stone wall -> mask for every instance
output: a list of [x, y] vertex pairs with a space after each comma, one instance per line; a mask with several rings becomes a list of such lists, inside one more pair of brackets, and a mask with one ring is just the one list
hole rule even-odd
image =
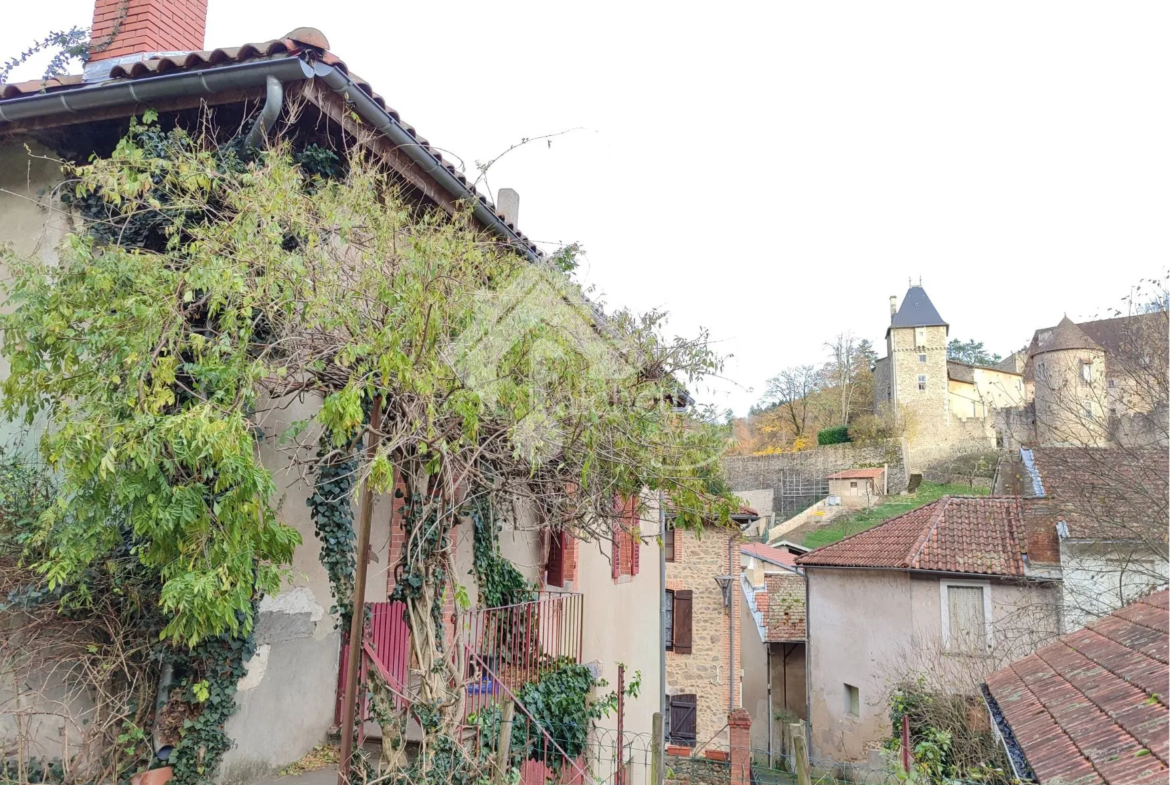
[[[696, 730], [699, 754], [707, 741], [726, 747], [729, 741], [727, 721], [731, 696], [729, 682], [731, 666], [729, 615], [724, 605], [722, 592], [715, 578], [724, 574], [738, 576], [740, 571], [739, 532], [708, 526], [699, 537], [690, 531], [678, 530], [675, 535], [675, 561], [667, 563], [666, 586], [668, 590], [688, 589], [692, 591], [692, 650], [691, 654], [666, 653], [666, 677], [668, 694], [695, 694], [697, 706]], [[742, 650], [737, 640], [734, 665], [735, 677], [735, 705], [741, 704], [740, 680], [742, 673]], [[740, 602], [733, 602], [735, 634], [738, 638], [741, 623]]]
[[[951, 423], [946, 355], [947, 331], [944, 326], [924, 327], [924, 346], [917, 346], [916, 328], [891, 328], [887, 346], [893, 392], [893, 402], [899, 412], [913, 427], [912, 441], [948, 440], [947, 431]], [[925, 390], [918, 390], [918, 375], [926, 375]], [[920, 356], [925, 356], [926, 362], [920, 362]]]
[[769, 641], [787, 641], [804, 640], [806, 636], [806, 586], [804, 576], [785, 571], [767, 574], [765, 580], [767, 587], [767, 608], [763, 613]]
[[687, 757], [672, 755], [666, 755], [666, 771], [668, 781], [684, 785], [728, 785], [730, 781], [730, 762], [712, 760], [702, 757]]
[[[725, 477], [733, 491], [744, 491], [769, 488], [774, 492], [773, 510], [782, 510], [781, 496], [786, 483], [791, 483], [801, 478], [805, 480], [822, 480], [830, 474], [846, 469], [887, 466], [889, 493], [898, 494], [907, 487], [908, 473], [902, 440], [891, 440], [883, 444], [862, 446], [850, 443], [817, 447], [806, 451], [757, 456], [733, 456], [725, 459], [723, 469]], [[809, 499], [810, 504], [817, 499]]]

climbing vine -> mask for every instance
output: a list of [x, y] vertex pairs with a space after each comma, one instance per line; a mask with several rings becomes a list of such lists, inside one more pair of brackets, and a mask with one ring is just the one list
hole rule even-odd
[[327, 573], [335, 602], [330, 611], [338, 616], [337, 629], [348, 631], [352, 610], [349, 600], [353, 596], [356, 559], [352, 499], [358, 464], [352, 449], [339, 452], [334, 446], [331, 434], [322, 434], [317, 454], [320, 461], [317, 466], [313, 493], [306, 502], [310, 509], [316, 535], [321, 545], [319, 560]]
[[469, 513], [474, 525], [473, 565], [479, 593], [480, 604], [487, 608], [505, 607], [531, 601], [535, 598], [535, 587], [527, 581], [515, 566], [499, 553], [498, 536], [501, 525], [486, 497], [482, 496], [469, 505]]

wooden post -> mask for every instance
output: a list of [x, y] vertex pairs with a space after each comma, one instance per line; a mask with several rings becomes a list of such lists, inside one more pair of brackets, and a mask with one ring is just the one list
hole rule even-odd
[[623, 731], [624, 721], [624, 665], [619, 663], [617, 679], [617, 707], [616, 730], [616, 754], [615, 785], [624, 785], [624, 769], [625, 763]]
[[[338, 785], [347, 785], [351, 769], [358, 673], [362, 652], [364, 609], [373, 501], [373, 492], [368, 477], [362, 481], [355, 581], [349, 637], [349, 647], [346, 668], [347, 675], [342, 708], [342, 725], [338, 774]], [[370, 462], [376, 457], [382, 417], [382, 397], [378, 394], [373, 401], [368, 436], [367, 455]]]
[[651, 774], [650, 785], [663, 785], [665, 775], [664, 760], [663, 715], [659, 712], [655, 712], [652, 717], [651, 764]]
[[911, 760], [910, 755], [910, 739], [909, 718], [907, 714], [903, 714], [902, 719], [901, 738], [902, 736], [902, 758], [903, 768], [907, 775], [910, 773]]
[[501, 712], [501, 720], [500, 731], [496, 753], [496, 768], [500, 783], [506, 782], [506, 778], [510, 753], [511, 739], [513, 730], [515, 711], [515, 702], [508, 699], [503, 705]]
[[811, 785], [811, 777], [805, 728], [803, 723], [794, 723], [790, 725], [792, 735], [793, 749], [797, 779], [796, 785]]

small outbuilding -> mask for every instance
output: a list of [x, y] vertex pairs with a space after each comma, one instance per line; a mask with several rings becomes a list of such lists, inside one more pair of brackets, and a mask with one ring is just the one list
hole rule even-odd
[[838, 472], [828, 476], [829, 496], [838, 498], [841, 506], [856, 507], [870, 506], [886, 494], [886, 469], [882, 467], [873, 468], [851, 469]]

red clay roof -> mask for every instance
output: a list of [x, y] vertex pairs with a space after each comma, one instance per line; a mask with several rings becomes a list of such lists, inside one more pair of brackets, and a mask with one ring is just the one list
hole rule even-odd
[[1025, 532], [1020, 498], [1012, 497], [969, 497], [945, 496], [936, 501], [894, 518], [878, 526], [816, 550], [797, 559], [799, 566], [853, 567], [885, 569], [899, 569], [1010, 576], [1025, 576], [1022, 554], [1025, 544]]
[[796, 556], [787, 550], [773, 547], [762, 543], [748, 543], [741, 546], [741, 551], [750, 555], [771, 563], [783, 565], [796, 568]]
[[[449, 161], [410, 125], [374, 91], [369, 83], [352, 73], [342, 59], [328, 50], [328, 42], [320, 31], [310, 28], [298, 28], [282, 38], [230, 47], [172, 55], [113, 66], [110, 72], [110, 80], [101, 83], [158, 76], [177, 71], [194, 71], [256, 60], [295, 57], [322, 62], [344, 72], [415, 139], [420, 146], [431, 154], [484, 204], [495, 210], [490, 201], [476, 190], [474, 185], [455, 164]], [[81, 75], [68, 75], [52, 79], [0, 84], [0, 101], [24, 97], [42, 92], [55, 92], [87, 88]], [[537, 251], [536, 245], [515, 227], [509, 224], [528, 247]], [[134, 112], [132, 105], [126, 112]]]
[[884, 471], [882, 468], [869, 468], [865, 469], [851, 469], [838, 472], [827, 476], [829, 480], [840, 479], [873, 479], [881, 476]]
[[[1055, 511], [1068, 527], [1068, 536], [1076, 539], [1142, 540], [1158, 534], [1165, 542], [1166, 526], [1149, 526], [1150, 521], [1166, 521], [1170, 494], [1170, 460], [1164, 448], [1125, 448], [1037, 447], [1030, 451], [1045, 495], [1053, 499]], [[1033, 494], [1038, 490], [1033, 486], [1030, 490]]]
[[1120, 610], [1046, 646], [988, 677], [986, 686], [1014, 740], [1040, 784], [1057, 783], [1072, 785], [1137, 785], [1168, 782], [1168, 765], [1170, 719], [1167, 700], [1170, 694], [1168, 593], [1165, 589]]

